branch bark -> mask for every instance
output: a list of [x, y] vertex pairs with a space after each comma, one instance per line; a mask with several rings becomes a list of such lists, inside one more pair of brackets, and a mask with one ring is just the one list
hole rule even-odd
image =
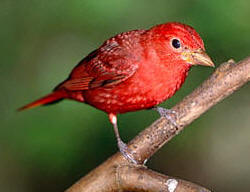
[[[143, 131], [134, 139], [128, 145], [131, 150], [136, 161], [142, 163], [146, 161], [167, 142], [175, 136], [189, 124], [210, 108], [245, 84], [250, 80], [250, 56], [236, 64], [233, 60], [231, 60], [219, 66], [213, 74], [199, 87], [175, 106], [172, 109], [176, 111], [176, 122], [181, 126], [177, 127], [173, 126], [167, 119], [161, 118], [154, 122], [153, 124]], [[157, 191], [178, 192], [183, 191], [187, 192], [200, 191], [208, 191], [208, 190], [189, 182], [161, 175], [148, 169], [143, 166], [136, 166], [129, 163], [120, 153], [117, 153], [65, 191], [70, 192], [91, 192], [130, 191]]]
[[161, 174], [148, 169], [145, 167], [136, 167], [132, 165], [128, 166], [122, 166], [119, 168], [117, 168], [117, 172], [119, 175], [117, 174], [116, 181], [119, 185], [118, 184], [118, 188], [124, 191], [144, 191], [157, 192], [161, 191], [170, 192], [182, 192], [186, 191], [191, 192], [209, 192], [209, 190], [192, 183], [179, 179], [167, 176]]

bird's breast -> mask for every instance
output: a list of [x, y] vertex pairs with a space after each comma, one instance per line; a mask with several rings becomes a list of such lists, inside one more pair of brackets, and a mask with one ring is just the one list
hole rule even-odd
[[144, 109], [150, 108], [162, 102], [170, 97], [178, 90], [185, 79], [187, 74], [187, 70], [182, 70], [170, 71], [166, 68], [162, 67], [155, 67], [149, 64], [147, 65], [139, 68], [135, 75], [123, 82], [119, 84], [112, 87], [102, 87], [90, 90], [88, 90], [83, 92], [84, 100], [89, 104], [99, 109], [108, 113], [122, 113]]

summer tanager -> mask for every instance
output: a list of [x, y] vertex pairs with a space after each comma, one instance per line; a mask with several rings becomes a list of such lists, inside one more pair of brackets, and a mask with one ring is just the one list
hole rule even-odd
[[155, 107], [160, 103], [171, 97], [180, 88], [187, 76], [189, 70], [191, 66], [195, 65], [214, 66], [213, 62], [205, 52], [203, 41], [197, 32], [192, 27], [180, 23], [172, 22], [164, 24], [157, 25], [147, 30], [135, 30], [122, 33], [115, 36], [107, 40], [97, 49], [84, 58], [79, 63], [72, 71], [68, 78], [57, 86], [52, 93], [19, 109], [21, 110], [26, 109], [55, 102], [64, 99], [70, 99], [91, 105], [107, 113], [110, 121], [113, 125], [117, 140], [119, 149], [126, 158], [132, 162], [137, 163], [127, 146], [120, 138], [117, 125], [117, 114], [144, 109], [154, 108], [161, 114], [172, 121], [170, 114], [174, 112], [163, 108]]

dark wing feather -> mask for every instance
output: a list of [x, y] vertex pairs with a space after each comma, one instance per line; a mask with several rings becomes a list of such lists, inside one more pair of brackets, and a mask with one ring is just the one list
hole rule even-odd
[[[80, 62], [74, 69], [67, 80], [60, 85], [59, 88], [64, 88], [68, 90], [75, 91], [85, 90], [93, 88], [102, 87], [106, 87], [121, 83], [131, 77], [137, 71], [138, 67], [138, 63], [140, 59], [138, 52], [135, 51], [133, 47], [138, 43], [139, 35], [144, 31], [131, 31], [129, 32], [123, 33], [116, 36], [105, 42], [100, 48], [96, 50], [91, 53]], [[134, 36], [133, 41], [131, 41], [131, 35]]]

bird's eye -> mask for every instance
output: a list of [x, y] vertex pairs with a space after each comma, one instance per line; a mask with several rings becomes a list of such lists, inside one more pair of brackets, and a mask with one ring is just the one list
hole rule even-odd
[[177, 39], [173, 39], [172, 41], [172, 45], [175, 49], [179, 49], [181, 46], [181, 44], [179, 40]]

